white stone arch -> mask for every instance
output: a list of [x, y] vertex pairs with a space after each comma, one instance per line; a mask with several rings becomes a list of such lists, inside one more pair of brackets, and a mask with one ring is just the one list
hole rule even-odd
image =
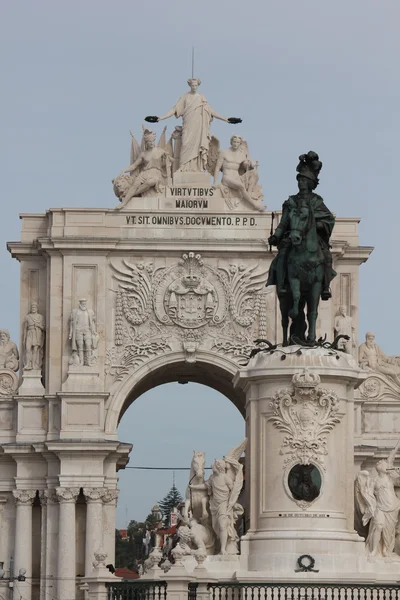
[[215, 389], [227, 397], [236, 406], [243, 416], [245, 415], [245, 397], [242, 391], [233, 387], [232, 379], [238, 370], [237, 362], [213, 352], [201, 351], [196, 354], [196, 363], [186, 362], [183, 352], [173, 352], [151, 359], [123, 380], [111, 393], [106, 405], [105, 432], [108, 439], [117, 439], [117, 428], [120, 420], [127, 409], [135, 399], [145, 392], [162, 384], [177, 381], [189, 381], [203, 384]]

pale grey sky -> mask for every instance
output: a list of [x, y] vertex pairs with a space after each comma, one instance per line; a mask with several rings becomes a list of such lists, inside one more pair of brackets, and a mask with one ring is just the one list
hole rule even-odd
[[[129, 163], [129, 128], [139, 133], [144, 115], [166, 113], [185, 90], [191, 67], [191, 46], [196, 45], [196, 75], [202, 79], [201, 91], [220, 114], [243, 117], [243, 124], [235, 128], [249, 143], [252, 156], [259, 160], [266, 205], [274, 210], [296, 189], [295, 170], [298, 154], [314, 149], [324, 162], [319, 190], [329, 207], [340, 216], [361, 216], [361, 243], [377, 247], [366, 265], [361, 266], [360, 301], [360, 332], [375, 330], [378, 342], [388, 354], [400, 353], [398, 299], [400, 294], [398, 248], [400, 213], [398, 197], [398, 137], [400, 130], [399, 32], [400, 8], [399, 0], [254, 0], [204, 1], [179, 0], [138, 2], [130, 0], [36, 0], [3, 0], [0, 9], [0, 28], [2, 91], [0, 99], [1, 141], [0, 155], [2, 208], [0, 234], [3, 246], [0, 257], [4, 292], [0, 296], [1, 325], [9, 327], [14, 339], [18, 339], [19, 268], [5, 250], [5, 241], [19, 239], [19, 212], [43, 212], [49, 207], [71, 206], [110, 207], [116, 204], [110, 181]], [[125, 415], [121, 425], [121, 439], [135, 443], [130, 464], [186, 465], [194, 447], [207, 450], [209, 459], [227, 451], [226, 442], [239, 442], [244, 430], [241, 418], [229, 402], [210, 390], [172, 384], [144, 395]], [[119, 509], [119, 526], [124, 526], [126, 504], [129, 518], [143, 518], [152, 506], [168, 490], [172, 477], [128, 471], [121, 475], [122, 494]], [[216, 410], [217, 424], [193, 421], [198, 409], [194, 397], [207, 415]], [[233, 129], [217, 121], [212, 130], [226, 144]], [[222, 439], [218, 431], [221, 422], [226, 423], [227, 438]], [[183, 493], [184, 480], [176, 478]], [[175, 122], [166, 122], [171, 132]]]

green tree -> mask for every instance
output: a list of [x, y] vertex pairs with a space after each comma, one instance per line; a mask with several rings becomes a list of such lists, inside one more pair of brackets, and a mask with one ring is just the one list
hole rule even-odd
[[152, 512], [146, 517], [145, 522], [145, 524], [148, 530], [153, 531], [155, 530], [160, 521], [159, 520]]
[[170, 490], [166, 496], [159, 503], [160, 510], [163, 516], [165, 526], [168, 526], [170, 521], [170, 514], [173, 508], [177, 507], [183, 500], [182, 496], [174, 484], [173, 484]]

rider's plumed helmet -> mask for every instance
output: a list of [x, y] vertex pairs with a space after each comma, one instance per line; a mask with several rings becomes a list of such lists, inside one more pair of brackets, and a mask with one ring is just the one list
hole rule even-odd
[[318, 176], [320, 171], [322, 167], [322, 163], [319, 159], [318, 153], [310, 151], [306, 154], [299, 155], [299, 163], [296, 169], [299, 175], [303, 176], [311, 180], [315, 184], [314, 187], [318, 185], [319, 181]]

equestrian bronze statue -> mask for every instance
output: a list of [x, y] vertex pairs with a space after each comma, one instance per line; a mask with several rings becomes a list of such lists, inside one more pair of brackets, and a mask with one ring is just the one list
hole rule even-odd
[[[330, 239], [335, 221], [334, 216], [325, 205], [322, 197], [314, 192], [319, 182], [318, 176], [323, 164], [315, 152], [310, 152], [300, 156], [297, 170], [298, 194], [291, 196], [283, 204], [281, 220], [275, 232], [268, 240], [270, 246], [278, 246], [278, 252], [270, 267], [267, 286], [276, 284], [281, 313], [283, 333], [283, 345], [287, 347], [290, 343], [313, 344], [316, 340], [316, 328], [319, 300], [329, 300], [331, 296], [330, 283], [336, 274], [332, 267], [332, 256], [330, 250]], [[290, 333], [288, 337], [289, 316], [291, 320]], [[308, 332], [305, 314], [307, 310]]]

